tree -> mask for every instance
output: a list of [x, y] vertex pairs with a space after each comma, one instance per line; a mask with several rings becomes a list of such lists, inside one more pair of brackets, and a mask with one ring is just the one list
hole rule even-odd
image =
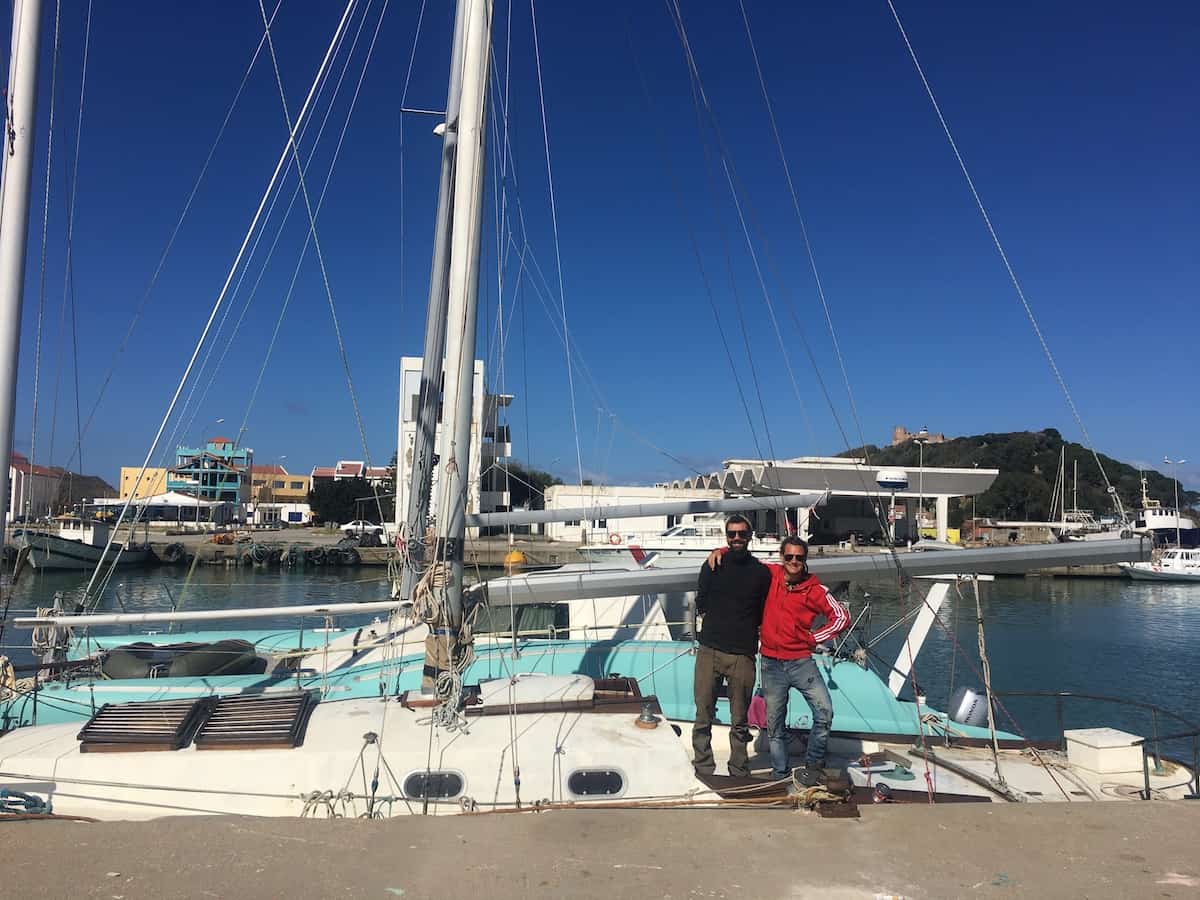
[[510, 503], [512, 508], [544, 509], [544, 492], [550, 486], [563, 483], [558, 477], [546, 472], [532, 468], [528, 468], [514, 461], [509, 461], [503, 467], [497, 466], [489, 474], [492, 479], [493, 490], [508, 490], [510, 494]]
[[[363, 501], [363, 498], [371, 498], [375, 493], [366, 479], [319, 481], [309, 493], [308, 501], [315, 518], [323, 522], [345, 523], [360, 518], [373, 522], [380, 522], [380, 512], [374, 500]], [[391, 497], [385, 497], [382, 488], [379, 492], [384, 518], [390, 518], [393, 501]]]

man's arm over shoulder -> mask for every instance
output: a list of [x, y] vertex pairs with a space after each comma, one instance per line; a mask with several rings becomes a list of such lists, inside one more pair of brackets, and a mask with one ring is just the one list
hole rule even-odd
[[846, 629], [850, 622], [848, 613], [844, 606], [834, 598], [831, 592], [822, 584], [818, 583], [816, 590], [811, 593], [814, 605], [824, 614], [827, 623], [812, 634], [813, 641], [817, 644], [830, 640]]

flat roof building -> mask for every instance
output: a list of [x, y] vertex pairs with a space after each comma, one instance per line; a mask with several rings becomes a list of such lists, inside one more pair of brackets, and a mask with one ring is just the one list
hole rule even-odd
[[[917, 539], [917, 511], [932, 501], [937, 540], [946, 541], [949, 522], [949, 499], [975, 496], [987, 490], [999, 475], [999, 469], [971, 468], [874, 466], [857, 457], [799, 457], [785, 460], [729, 459], [721, 471], [671, 482], [676, 490], [717, 489], [725, 496], [763, 496], [792, 493], [829, 492], [829, 501], [814, 512], [799, 509], [797, 527], [801, 536], [821, 542], [844, 540], [851, 534], [863, 540], [882, 537], [882, 523], [888, 523], [896, 540]], [[757, 512], [756, 530], [766, 533], [783, 533], [774, 511]]]

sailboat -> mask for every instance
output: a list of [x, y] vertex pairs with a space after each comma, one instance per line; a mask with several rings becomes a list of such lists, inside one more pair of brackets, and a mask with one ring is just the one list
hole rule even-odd
[[[629, 601], [690, 590], [694, 576], [679, 569], [570, 570], [498, 579], [468, 590], [462, 564], [469, 427], [492, 3], [482, 0], [459, 0], [451, 60], [438, 231], [422, 393], [403, 578], [393, 601], [345, 607], [313, 606], [263, 611], [270, 616], [389, 612], [388, 618], [307, 650], [280, 653], [271, 672], [173, 676], [171, 651], [150, 662], [146, 678], [62, 680], [22, 694], [29, 704], [58, 709], [59, 723], [18, 728], [0, 738], [0, 785], [34, 812], [126, 819], [185, 814], [371, 816], [584, 807], [797, 805], [829, 799], [790, 792], [788, 783], [695, 775], [688, 757], [692, 646], [646, 632], [657, 612], [637, 623], [629, 641], [613, 635], [522, 640], [502, 634], [489, 643], [473, 633], [481, 610], [516, 612], [525, 606], [610, 598], [628, 614]], [[831, 759], [843, 768], [845, 783], [829, 802], [845, 802], [859, 791], [881, 798], [1016, 800], [1131, 797], [1180, 796], [1192, 789], [1193, 771], [1147, 767], [1144, 740], [1079, 733], [1064, 754], [1038, 748], [993, 724], [989, 696], [963, 694], [950, 715], [900, 698], [920, 640], [885, 681], [852, 658], [830, 658], [821, 667], [834, 699], [836, 730]], [[1140, 555], [1138, 541], [1091, 549], [1027, 548], [955, 552], [952, 565], [935, 550], [904, 566], [909, 573], [1019, 571], [1069, 552], [1104, 559]], [[52, 653], [70, 639], [69, 629], [111, 623], [214, 620], [228, 613], [189, 613], [31, 616]], [[424, 540], [439, 392], [446, 422], [437, 459], [444, 460], [434, 538]], [[895, 572], [893, 561], [874, 555], [829, 560], [816, 570], [829, 579]], [[911, 633], [923, 637], [933, 625], [949, 586], [935, 585], [921, 605]], [[1116, 782], [1129, 790], [1104, 795], [1104, 785]]]

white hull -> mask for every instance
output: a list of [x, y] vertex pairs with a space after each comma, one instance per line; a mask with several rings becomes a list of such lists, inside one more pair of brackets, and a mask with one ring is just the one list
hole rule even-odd
[[1200, 583], [1200, 572], [1185, 572], [1162, 569], [1156, 570], [1147, 563], [1137, 563], [1133, 564], [1121, 564], [1122, 571], [1134, 580], [1175, 582], [1186, 583]]
[[[607, 712], [590, 706], [593, 682], [584, 676], [532, 676], [521, 679], [514, 691], [515, 703], [536, 702], [551, 708], [508, 715], [508, 682], [500, 683], [496, 708], [468, 717], [465, 732], [430, 727], [428, 708], [407, 709], [393, 698], [322, 702], [313, 710], [301, 746], [288, 749], [198, 750], [194, 744], [179, 749], [126, 752], [80, 752], [79, 724], [27, 727], [0, 738], [0, 769], [5, 787], [51, 798], [54, 813], [110, 820], [150, 819], [172, 815], [337, 816], [440, 814], [531, 806], [539, 801], [583, 803], [655, 795], [684, 796], [704, 788], [694, 774], [683, 745], [665, 721], [652, 730], [635, 726], [638, 709]], [[587, 797], [570, 791], [571, 774], [581, 771], [620, 772], [623, 788], [614, 795]], [[451, 796], [424, 801], [413, 788], [412, 777], [428, 771], [456, 774], [462, 785]], [[514, 784], [514, 759], [520, 761], [520, 784]], [[378, 773], [379, 785], [373, 793], [369, 784]]]
[[18, 547], [29, 547], [28, 563], [35, 569], [46, 570], [70, 570], [89, 571], [95, 568], [103, 556], [105, 564], [110, 565], [116, 559], [118, 566], [138, 566], [152, 563], [155, 558], [149, 547], [137, 547], [124, 550], [117, 559], [119, 547], [114, 545], [104, 548], [53, 535], [25, 531], [17, 540]]
[[[653, 728], [638, 727], [637, 700], [606, 708], [592, 697], [592, 681], [584, 676], [524, 676], [516, 682], [490, 682], [492, 696], [467, 717], [465, 731], [431, 727], [428, 708], [410, 709], [391, 698], [321, 702], [312, 712], [302, 744], [291, 749], [163, 750], [80, 752], [79, 724], [24, 728], [0, 738], [0, 769], [5, 787], [51, 800], [54, 813], [110, 820], [141, 820], [180, 815], [209, 815], [385, 817], [589, 805], [718, 805], [718, 795], [694, 775], [690, 759], [691, 723], [680, 723], [679, 731], [661, 719]], [[1075, 766], [1061, 754], [1043, 752], [1038, 759], [1021, 750], [1001, 750], [999, 763], [1007, 786], [997, 789], [990, 749], [934, 746], [935, 760], [928, 761], [914, 753], [913, 744], [834, 736], [827, 764], [847, 769], [854, 787], [882, 785], [923, 797], [926, 769], [938, 792], [991, 801], [1049, 802], [1138, 799], [1142, 771], [1098, 775]], [[1171, 768], [1150, 778], [1155, 797], [1174, 799], [1186, 794], [1187, 771]], [[423, 798], [420, 786], [427, 771], [456, 783], [443, 797]], [[613, 792], [578, 793], [581, 771], [616, 781]], [[711, 739], [720, 775], [728, 761], [728, 727], [716, 726]], [[751, 763], [756, 774], [769, 778], [762, 732]], [[885, 751], [890, 760], [868, 770], [857, 764], [862, 754]], [[800, 740], [792, 746], [792, 765], [802, 762]], [[519, 759], [519, 784], [513, 769]]]
[[1123, 571], [1133, 579], [1138, 580], [1185, 582], [1200, 582], [1200, 550], [1192, 549], [1174, 548], [1167, 550], [1149, 562], [1124, 563], [1120, 564]]

